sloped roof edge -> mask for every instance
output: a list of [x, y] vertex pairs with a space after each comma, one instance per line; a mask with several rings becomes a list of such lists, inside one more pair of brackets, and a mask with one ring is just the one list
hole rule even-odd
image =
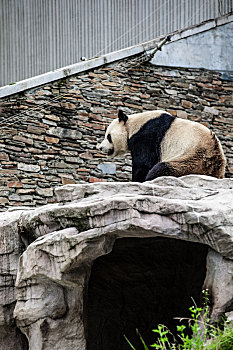
[[[133, 46], [97, 57], [84, 61], [80, 62], [39, 75], [8, 85], [0, 87], [0, 98], [1, 98], [42, 85], [79, 73], [102, 66], [103, 65], [134, 56], [154, 48], [166, 35], [154, 39], [134, 46]], [[214, 19], [203, 22], [200, 24], [196, 25], [171, 33], [171, 42], [176, 41], [214, 28], [228, 23], [233, 21], [233, 13]]]

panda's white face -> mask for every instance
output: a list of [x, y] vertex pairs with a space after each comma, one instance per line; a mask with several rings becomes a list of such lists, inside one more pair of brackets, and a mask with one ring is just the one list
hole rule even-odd
[[127, 136], [127, 132], [126, 128], [125, 123], [117, 118], [117, 119], [113, 120], [111, 124], [108, 127], [106, 131], [105, 137], [101, 144], [98, 145], [97, 148], [112, 158], [116, 156], [119, 156], [124, 154], [129, 151], [128, 147]]

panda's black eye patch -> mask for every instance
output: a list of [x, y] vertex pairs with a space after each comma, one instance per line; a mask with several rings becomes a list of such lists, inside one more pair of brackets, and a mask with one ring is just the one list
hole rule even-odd
[[107, 135], [107, 140], [111, 143], [112, 143], [112, 139], [110, 134]]

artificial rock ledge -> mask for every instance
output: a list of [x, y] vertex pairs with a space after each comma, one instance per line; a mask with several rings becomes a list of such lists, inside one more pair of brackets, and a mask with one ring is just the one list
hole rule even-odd
[[[56, 350], [128, 349], [115, 343], [117, 339], [111, 339], [111, 333], [117, 333], [117, 325], [129, 324], [131, 319], [136, 317], [133, 310], [135, 305], [144, 301], [135, 302], [127, 309], [127, 305], [138, 292], [139, 299], [148, 294], [154, 293], [150, 301], [146, 300], [144, 307], [149, 303], [149, 309], [154, 309], [154, 314], [159, 313], [161, 301], [161, 295], [171, 289], [171, 282], [174, 287], [173, 294], [180, 287], [187, 290], [187, 295], [191, 297], [196, 285], [209, 289], [212, 304], [211, 318], [214, 323], [222, 313], [233, 311], [233, 179], [216, 179], [204, 176], [189, 175], [181, 178], [164, 177], [143, 183], [100, 183], [62, 186], [56, 189], [57, 203], [33, 209], [22, 209], [10, 211], [0, 214], [0, 235], [0, 350], [7, 349]], [[119, 291], [119, 295], [109, 296], [110, 284]], [[169, 311], [174, 307], [173, 297], [168, 297]], [[96, 283], [93, 270], [100, 273]], [[108, 322], [110, 317], [110, 325], [104, 336], [105, 326]], [[141, 257], [140, 253], [144, 248], [146, 253]], [[202, 269], [203, 277], [197, 275]], [[101, 304], [106, 295], [107, 302]], [[150, 264], [143, 270], [144, 264]], [[177, 295], [183, 295], [181, 289]], [[154, 286], [149, 287], [154, 279]], [[98, 305], [93, 307], [96, 299]], [[178, 276], [180, 282], [173, 276]], [[113, 305], [118, 305], [115, 311]], [[150, 321], [146, 326], [151, 327]], [[95, 312], [99, 313], [95, 319]], [[124, 294], [121, 300], [120, 294]], [[127, 333], [127, 329], [121, 330]]]

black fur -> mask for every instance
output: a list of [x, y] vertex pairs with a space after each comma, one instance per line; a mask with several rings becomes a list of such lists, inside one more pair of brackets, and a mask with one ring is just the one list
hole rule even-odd
[[128, 141], [128, 145], [131, 152], [132, 158], [132, 181], [142, 182], [146, 180], [146, 177], [149, 171], [160, 161], [161, 157], [161, 150], [160, 146], [163, 139], [166, 133], [175, 119], [176, 118], [167, 113], [163, 113], [158, 117], [150, 120], [144, 124], [138, 132], [131, 137]]
[[119, 122], [123, 121], [124, 123], [125, 125], [128, 119], [128, 116], [121, 110], [118, 111], [118, 116]]
[[152, 167], [152, 169], [147, 173], [146, 178], [145, 180], [147, 181], [152, 180], [158, 177], [163, 176], [175, 176], [175, 173], [171, 166], [170, 167], [169, 163], [163, 162], [161, 162]]
[[112, 143], [112, 139], [110, 134], [107, 135], [107, 140], [110, 142], [108, 143]]

